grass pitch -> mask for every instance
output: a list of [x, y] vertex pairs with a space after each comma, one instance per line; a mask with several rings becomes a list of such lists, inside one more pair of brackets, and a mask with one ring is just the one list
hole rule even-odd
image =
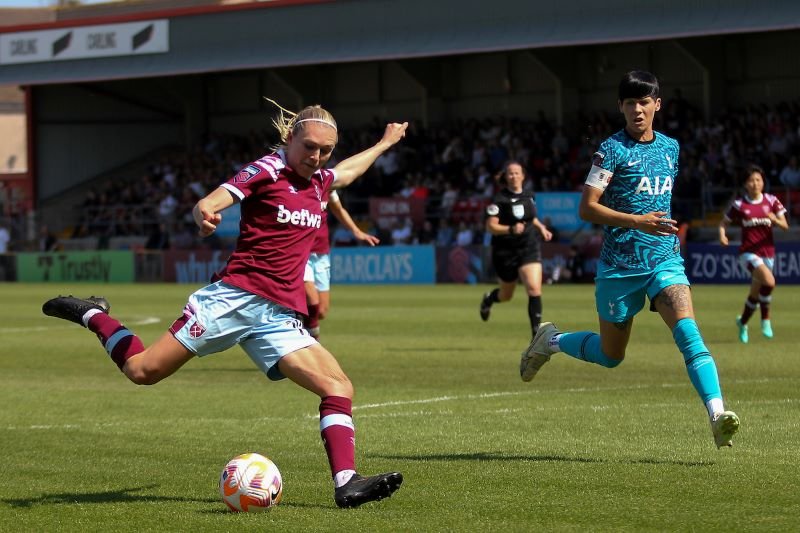
[[[335, 508], [326, 458], [318, 433], [317, 398], [289, 382], [270, 383], [238, 348], [191, 362], [170, 379], [151, 387], [136, 387], [121, 375], [92, 334], [77, 326], [41, 315], [41, 303], [60, 292], [107, 295], [117, 316], [149, 343], [163, 333], [180, 311], [193, 287], [176, 285], [76, 286], [1, 284], [0, 321], [0, 531], [217, 531], [277, 529], [283, 531], [796, 531], [800, 508], [800, 332], [797, 307], [800, 287], [778, 287], [773, 302], [774, 340], [762, 339], [753, 320], [750, 345], [738, 344], [734, 322], [746, 295], [746, 286], [693, 288], [700, 328], [717, 362], [728, 407], [739, 413], [743, 425], [732, 449], [715, 449], [704, 409], [693, 390], [669, 331], [653, 312], [638, 315], [626, 361], [613, 371], [557, 354], [531, 384], [518, 378], [519, 353], [529, 341], [524, 290], [511, 302], [495, 306], [488, 324], [478, 318], [478, 303], [487, 286], [333, 287], [331, 316], [323, 322], [323, 343], [335, 354], [356, 385], [357, 464], [364, 474], [397, 469], [404, 473], [405, 485], [390, 499], [349, 511]], [[265, 514], [230, 514], [220, 500], [216, 484], [222, 467], [233, 455], [254, 450], [275, 460], [285, 482], [283, 503]], [[592, 286], [558, 285], [544, 288], [544, 316], [566, 330], [596, 329]]]

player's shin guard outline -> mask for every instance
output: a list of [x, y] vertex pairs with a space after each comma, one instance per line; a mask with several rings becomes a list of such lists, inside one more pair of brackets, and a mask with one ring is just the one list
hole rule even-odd
[[126, 328], [114, 318], [104, 313], [96, 313], [88, 320], [87, 327], [90, 331], [95, 333], [106, 351], [121, 371], [127, 360], [131, 357], [144, 351], [145, 347], [141, 340], [132, 332]]
[[320, 431], [329, 461], [332, 475], [334, 479], [339, 472], [349, 470], [355, 471], [355, 460], [354, 425], [352, 419], [352, 400], [348, 398], [335, 396], [322, 397], [319, 408], [320, 412]]
[[717, 369], [715, 362], [702, 338], [698, 327], [694, 319], [688, 317], [679, 320], [673, 329], [673, 337], [684, 358], [690, 380], [704, 403], [716, 398], [722, 398]]
[[619, 365], [623, 361], [620, 359], [614, 359], [609, 357], [602, 351], [601, 338], [597, 333], [585, 332], [564, 333], [559, 337], [559, 348], [565, 353], [577, 359], [594, 363], [607, 368], [613, 368]]

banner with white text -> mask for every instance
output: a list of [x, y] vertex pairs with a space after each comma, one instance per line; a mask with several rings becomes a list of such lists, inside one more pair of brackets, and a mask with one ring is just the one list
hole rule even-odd
[[123, 282], [128, 283], [134, 281], [134, 268], [133, 253], [129, 251], [95, 251], [89, 252], [27, 253], [17, 253], [17, 280], [25, 282]]
[[331, 249], [331, 276], [333, 284], [432, 284], [436, 282], [435, 269], [435, 248], [431, 245], [418, 245], [414, 246], [343, 247]]
[[[751, 279], [750, 274], [740, 266], [738, 259], [738, 247], [734, 245], [724, 247], [714, 244], [688, 243], [686, 254], [686, 271], [691, 283], [740, 284], [749, 284]], [[800, 243], [778, 242], [777, 246], [773, 272], [779, 284], [800, 284]]]
[[5, 65], [12, 64], [95, 58], [103, 57], [160, 53], [169, 52], [169, 19], [160, 19], [114, 24], [82, 26], [69, 28], [0, 34], [0, 64]]
[[214, 274], [220, 271], [226, 264], [229, 253], [216, 250], [168, 250], [163, 253], [163, 281], [168, 282], [199, 284], [208, 284]]

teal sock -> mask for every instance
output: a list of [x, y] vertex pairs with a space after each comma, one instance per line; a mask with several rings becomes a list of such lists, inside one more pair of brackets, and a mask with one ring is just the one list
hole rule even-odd
[[585, 332], [564, 333], [560, 335], [558, 342], [560, 350], [569, 355], [577, 359], [594, 363], [609, 368], [614, 368], [620, 364], [622, 360], [609, 358], [603, 351], [601, 346], [600, 337], [597, 333]]
[[699, 329], [694, 319], [690, 318], [685, 318], [678, 321], [673, 330], [673, 337], [683, 356], [691, 382], [705, 404], [712, 399], [721, 399], [722, 397], [716, 365], [700, 334]]

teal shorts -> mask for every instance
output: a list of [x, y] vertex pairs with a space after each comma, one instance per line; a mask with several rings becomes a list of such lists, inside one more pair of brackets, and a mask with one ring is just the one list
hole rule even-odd
[[651, 272], [620, 276], [620, 270], [612, 270], [602, 263], [598, 264], [598, 276], [595, 280], [595, 292], [597, 311], [601, 319], [613, 323], [623, 323], [634, 317], [644, 307], [646, 295], [650, 301], [650, 311], [656, 311], [653, 302], [654, 298], [665, 288], [672, 285], [683, 285], [690, 286], [685, 270], [682, 258], [662, 263]]

